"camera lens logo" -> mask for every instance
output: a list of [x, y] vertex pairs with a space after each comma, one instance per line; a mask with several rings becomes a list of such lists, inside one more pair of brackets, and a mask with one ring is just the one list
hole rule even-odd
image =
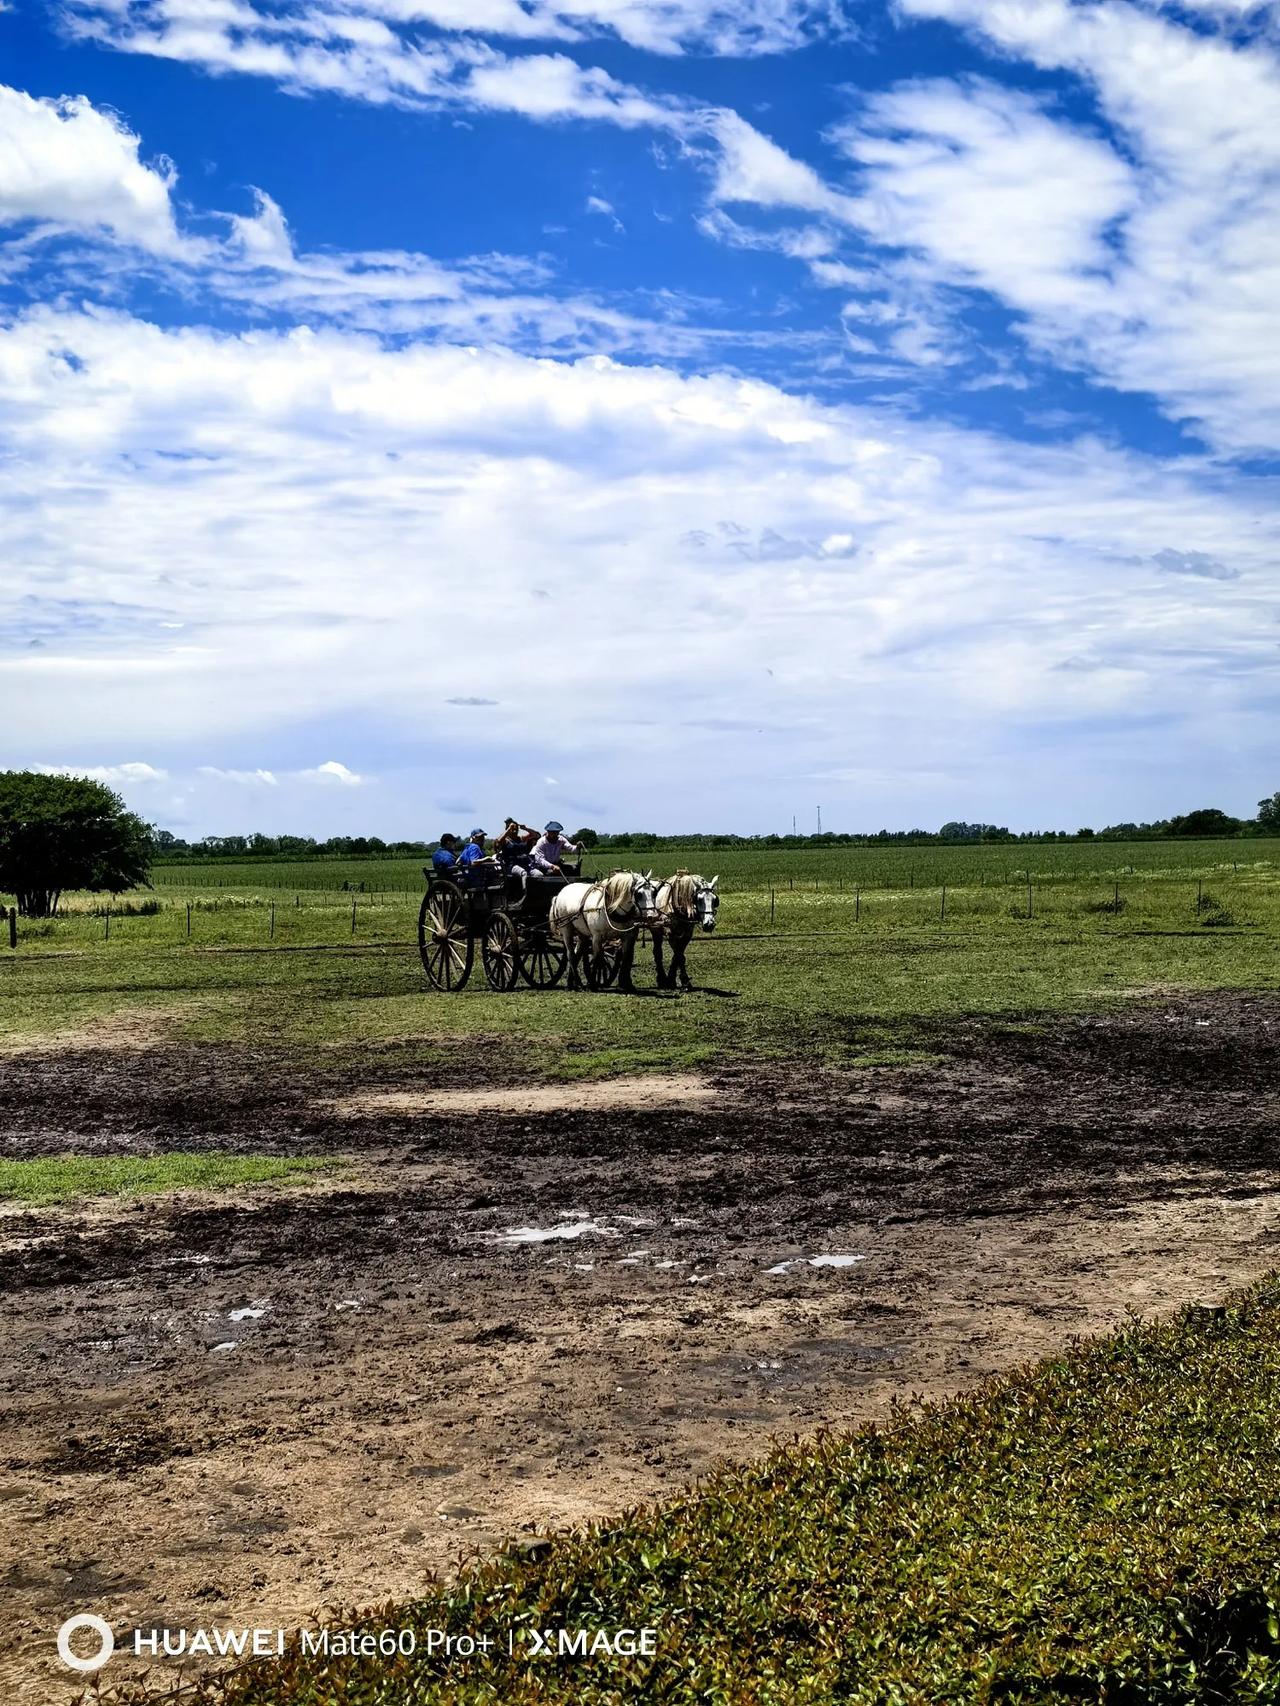
[[[59, 1657], [65, 1666], [80, 1673], [89, 1673], [100, 1669], [113, 1655], [115, 1644], [114, 1635], [108, 1623], [102, 1618], [93, 1614], [78, 1614], [64, 1622], [57, 1634], [57, 1649]], [[98, 1637], [100, 1644], [99, 1650], [91, 1656], [81, 1657], [72, 1649], [71, 1640], [79, 1631], [91, 1631]]]

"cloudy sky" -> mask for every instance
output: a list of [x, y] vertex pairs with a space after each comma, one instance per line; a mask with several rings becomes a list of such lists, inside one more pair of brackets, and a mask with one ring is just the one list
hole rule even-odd
[[1242, 812], [1280, 785], [1275, 736], [1280, 632], [1280, 5], [1239, 0], [104, 0], [0, 6], [0, 599], [0, 765], [69, 767], [109, 777], [146, 817], [186, 834], [253, 829], [424, 835], [511, 813], [612, 827], [769, 829], [932, 825], [959, 815], [1032, 828], [1155, 816], [1209, 802]]

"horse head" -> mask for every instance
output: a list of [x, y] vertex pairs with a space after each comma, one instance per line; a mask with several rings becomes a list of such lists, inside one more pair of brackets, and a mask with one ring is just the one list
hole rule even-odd
[[652, 923], [658, 917], [658, 884], [654, 881], [652, 869], [644, 874], [634, 873], [633, 900], [642, 923]]
[[717, 890], [718, 874], [709, 881], [699, 877], [696, 881], [694, 893], [694, 908], [696, 920], [703, 931], [708, 933], [715, 929], [719, 904], [719, 896]]

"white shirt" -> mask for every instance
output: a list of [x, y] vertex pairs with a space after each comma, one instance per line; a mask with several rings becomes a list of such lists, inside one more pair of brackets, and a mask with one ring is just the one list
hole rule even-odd
[[563, 854], [577, 852], [577, 846], [562, 837], [552, 838], [545, 834], [535, 843], [531, 856], [534, 864], [545, 870], [558, 870]]

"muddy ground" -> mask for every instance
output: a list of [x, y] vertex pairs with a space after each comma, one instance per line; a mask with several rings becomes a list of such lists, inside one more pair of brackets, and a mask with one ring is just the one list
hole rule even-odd
[[841, 1074], [773, 1065], [653, 1082], [521, 1093], [493, 1049], [422, 1067], [394, 1048], [307, 1068], [278, 1056], [208, 1048], [84, 1046], [4, 1058], [4, 1154], [212, 1149], [353, 1157], [319, 1183], [220, 1199], [184, 1196], [0, 1214], [0, 1632], [0, 1698], [65, 1702], [77, 1691], [53, 1653], [54, 1631], [72, 1611], [90, 1610], [127, 1629], [294, 1624], [318, 1610], [408, 1595], [463, 1554], [662, 1494], [724, 1457], [763, 1451], [771, 1438], [885, 1415], [893, 1400], [950, 1392], [1124, 1318], [1218, 1295], [1277, 1264], [1280, 1001], [1217, 994], [1136, 1002], [1106, 1018], [1054, 1020], [1039, 1027], [954, 1027], [936, 1039], [942, 1065]]

